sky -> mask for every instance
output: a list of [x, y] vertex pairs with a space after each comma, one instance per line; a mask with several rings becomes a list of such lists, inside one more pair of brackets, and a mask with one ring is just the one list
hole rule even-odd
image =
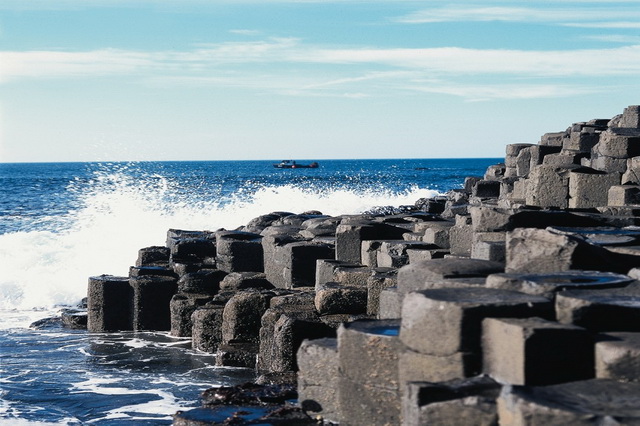
[[640, 1], [545, 1], [281, 0], [0, 0], [0, 162], [120, 161], [387, 158], [457, 158], [504, 157], [506, 143], [537, 143], [543, 133], [565, 130], [571, 123], [619, 115], [626, 106], [640, 104]]

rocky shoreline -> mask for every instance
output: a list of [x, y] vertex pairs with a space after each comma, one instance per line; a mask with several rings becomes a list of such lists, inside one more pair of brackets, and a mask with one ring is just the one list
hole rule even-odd
[[[217, 354], [216, 365], [254, 368], [259, 376], [256, 384], [204, 391], [202, 408], [175, 413], [174, 425], [271, 424], [417, 425], [424, 424], [492, 425], [640, 424], [640, 259], [640, 106], [630, 106], [616, 117], [572, 124], [566, 131], [544, 134], [538, 144], [508, 144], [504, 163], [489, 167], [483, 177], [467, 177], [463, 188], [435, 198], [418, 200], [414, 206], [386, 207], [365, 214], [331, 217], [315, 211], [301, 213], [273, 212], [259, 217], [237, 230], [198, 231], [168, 230], [166, 246], [142, 248], [127, 277], [104, 275], [89, 278], [86, 325], [91, 332], [134, 330], [170, 331], [173, 336], [191, 337], [193, 349]], [[77, 315], [69, 314], [67, 323], [78, 322]]]

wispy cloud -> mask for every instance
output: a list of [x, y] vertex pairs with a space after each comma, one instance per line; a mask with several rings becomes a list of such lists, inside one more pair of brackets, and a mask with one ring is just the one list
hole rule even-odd
[[243, 29], [233, 29], [235, 30], [230, 30], [230, 33], [235, 34], [246, 36], [256, 36], [261, 34], [261, 32], [257, 30]]
[[601, 34], [597, 35], [584, 36], [581, 38], [588, 40], [600, 41], [605, 42], [613, 43], [630, 44], [640, 44], [640, 36], [636, 35], [609, 34], [608, 34]]
[[19, 78], [42, 78], [119, 75], [138, 73], [155, 68], [158, 63], [150, 54], [142, 52], [112, 49], [103, 49], [94, 51], [76, 52], [50, 51], [0, 51], [0, 83]]
[[308, 61], [332, 63], [374, 63], [403, 68], [421, 69], [446, 74], [453, 73], [461, 75], [482, 74], [533, 76], [609, 76], [640, 73], [640, 45], [606, 49], [598, 49], [563, 51], [533, 51], [517, 50], [450, 48], [404, 49], [349, 49], [317, 50], [306, 53]]
[[234, 42], [204, 45], [189, 51], [138, 51], [119, 49], [104, 49], [74, 52], [62, 51], [0, 51], [0, 82], [18, 78], [38, 78], [122, 75], [150, 75], [203, 72], [208, 69], [233, 64], [270, 60], [273, 56], [280, 57], [297, 43], [295, 39], [275, 38], [267, 41], [246, 42], [242, 43]]
[[488, 22], [495, 21], [510, 22], [553, 23], [563, 25], [571, 25], [626, 24], [633, 23], [633, 19], [640, 19], [640, 10], [636, 7], [618, 7], [614, 8], [602, 6], [579, 9], [575, 7], [559, 7], [547, 4], [541, 7], [519, 7], [503, 6], [475, 7], [471, 5], [460, 4], [455, 6], [437, 7], [419, 10], [395, 19], [396, 22], [416, 24], [423, 23], [452, 22]]
[[473, 102], [494, 100], [519, 99], [559, 98], [571, 96], [593, 94], [603, 92], [607, 89], [600, 87], [596, 87], [567, 84], [505, 84], [483, 85], [466, 84], [462, 83], [452, 84], [449, 82], [444, 81], [436, 84], [430, 83], [412, 86], [411, 90], [428, 93], [445, 94], [464, 98], [469, 101]]
[[[401, 48], [381, 49], [369, 48], [329, 49], [305, 44], [294, 38], [275, 38], [259, 41], [202, 45], [193, 50], [148, 52], [110, 49], [79, 52], [38, 51], [16, 52], [0, 52], [0, 82], [7, 83], [18, 79], [33, 78], [37, 79], [99, 76], [132, 77], [149, 83], [171, 85], [182, 84], [256, 89], [290, 95], [365, 97], [404, 91], [440, 93], [476, 100], [513, 98], [517, 99], [568, 96], [590, 93], [610, 83], [611, 77], [632, 77], [640, 74], [640, 45], [624, 46], [609, 49], [538, 51], [458, 48]], [[576, 79], [596, 79], [589, 84], [572, 82]], [[475, 81], [482, 80], [482, 85], [469, 83], [470, 77]]]
[[133, 8], [148, 7], [170, 8], [175, 7], [179, 8], [191, 5], [197, 5], [201, 7], [232, 4], [303, 4], [307, 3], [311, 4], [318, 3], [362, 4], [371, 3], [413, 3], [422, 2], [422, 0], [134, 0], [31, 0], [27, 1], [23, 0], [3, 0], [0, 3], [0, 10], [72, 10], [83, 9], [89, 7], [111, 8], [118, 7], [129, 7]]
[[571, 23], [566, 23], [562, 25], [572, 27], [591, 28], [614, 29], [640, 29], [640, 22], [621, 21], [619, 22], [593, 22]]

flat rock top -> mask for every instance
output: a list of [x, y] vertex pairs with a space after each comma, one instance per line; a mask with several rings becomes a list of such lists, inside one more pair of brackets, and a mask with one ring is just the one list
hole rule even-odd
[[633, 137], [640, 137], [640, 129], [636, 128], [618, 127], [611, 127], [603, 133], [607, 133], [617, 135]]
[[300, 351], [309, 350], [309, 347], [311, 347], [315, 350], [320, 348], [323, 349], [327, 349], [337, 353], [338, 347], [337, 338], [321, 338], [319, 339], [315, 339], [311, 340], [305, 339], [302, 343], [300, 347]]
[[492, 399], [497, 398], [502, 387], [500, 384], [488, 376], [476, 376], [471, 378], [467, 378], [455, 379], [443, 382], [408, 382], [407, 386], [416, 390], [417, 396], [419, 400], [419, 406], [440, 402], [454, 400], [458, 400], [465, 397], [474, 396], [483, 396]]
[[541, 405], [580, 413], [604, 416], [640, 418], [640, 383], [627, 383], [604, 379], [594, 379], [549, 386], [533, 387], [526, 387], [514, 386], [511, 391], [520, 398]]
[[259, 240], [263, 237], [259, 234], [242, 231], [220, 231], [216, 233], [216, 239], [224, 239], [244, 241], [250, 241]]
[[566, 235], [573, 235], [582, 237], [592, 244], [603, 245], [626, 245], [637, 244], [640, 239], [640, 230], [636, 229], [627, 229], [611, 227], [583, 227], [579, 228], [567, 227], [553, 227], [549, 228], [554, 232]]
[[504, 266], [502, 263], [478, 259], [464, 259], [447, 258], [443, 259], [437, 259], [421, 261], [408, 266], [416, 271], [423, 272], [428, 275], [445, 278], [465, 276], [466, 277], [472, 277], [485, 276], [494, 273], [503, 272]]
[[548, 329], [565, 330], [585, 330], [581, 327], [568, 324], [563, 324], [553, 321], [546, 320], [538, 317], [531, 317], [529, 318], [488, 318], [483, 321], [488, 322], [493, 322], [516, 326], [526, 330]]
[[499, 305], [529, 303], [546, 303], [550, 301], [547, 298], [514, 291], [488, 288], [444, 288], [436, 289], [424, 290], [417, 292], [432, 300], [472, 306], [483, 305]]
[[399, 336], [400, 320], [361, 320], [343, 324], [345, 329], [352, 330], [359, 332], [384, 336]]
[[507, 273], [501, 274], [492, 274], [487, 279], [487, 286], [491, 288], [506, 288], [513, 287], [513, 289], [522, 291], [533, 290], [537, 287], [558, 291], [568, 289], [587, 289], [610, 288], [622, 287], [632, 282], [632, 278], [628, 276], [609, 272], [589, 271], [561, 271], [552, 273], [530, 274]]
[[598, 345], [621, 347], [633, 349], [638, 350], [640, 349], [640, 333], [634, 332], [608, 332], [600, 335], [599, 338], [601, 339], [598, 343]]
[[640, 295], [636, 295], [624, 294], [623, 292], [595, 291], [581, 291], [567, 291], [558, 293], [558, 298], [576, 299], [587, 302], [610, 305], [625, 307], [640, 308]]

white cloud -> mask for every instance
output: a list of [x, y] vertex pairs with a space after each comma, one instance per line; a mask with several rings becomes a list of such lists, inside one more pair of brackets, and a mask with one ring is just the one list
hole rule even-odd
[[452, 73], [464, 75], [477, 74], [536, 76], [609, 76], [640, 73], [640, 45], [608, 49], [600, 49], [561, 51], [539, 51], [451, 48], [405, 49], [342, 49], [309, 51], [306, 60], [327, 63], [361, 63], [382, 64], [402, 68], [420, 69], [445, 74]]
[[302, 88], [305, 89], [312, 89], [335, 86], [349, 84], [364, 82], [373, 80], [377, 80], [405, 78], [415, 75], [414, 73], [402, 71], [395, 72], [374, 72], [355, 77], [346, 77], [327, 81], [315, 82]]
[[592, 40], [597, 41], [614, 43], [631, 44], [640, 44], [640, 36], [627, 35], [617, 34], [602, 34], [600, 35], [584, 36], [581, 38], [588, 40]]
[[[403, 91], [441, 93], [476, 100], [514, 98], [520, 99], [567, 96], [589, 93], [612, 84], [612, 77], [632, 77], [640, 74], [640, 45], [603, 49], [557, 51], [538, 51], [458, 48], [390, 49], [357, 48], [349, 49], [329, 49], [303, 44], [297, 39], [281, 38], [262, 41], [205, 45], [189, 51], [167, 51], [149, 52], [109, 49], [79, 52], [39, 51], [15, 52], [0, 52], [0, 82], [7, 83], [16, 79], [72, 78], [101, 76], [132, 77], [152, 85], [189, 85], [256, 90], [289, 95], [358, 97], [375, 96]], [[580, 77], [580, 85], [572, 81]]]
[[129, 74], [139, 72], [144, 69], [151, 69], [155, 63], [151, 54], [141, 52], [111, 49], [104, 49], [95, 51], [75, 52], [47, 51], [32, 51], [22, 52], [8, 51], [0, 52], [0, 83], [11, 79], [27, 77], [34, 78], [92, 76], [101, 76], [119, 74]]
[[508, 84], [480, 85], [452, 84], [449, 82], [441, 82], [437, 84], [432, 83], [423, 85], [418, 85], [411, 88], [412, 90], [429, 93], [434, 93], [451, 95], [464, 98], [469, 101], [480, 101], [514, 99], [525, 99], [558, 98], [580, 95], [594, 94], [605, 91], [605, 88], [599, 88], [584, 86], [577, 86], [557, 84]]
[[[10, 77], [55, 77], [64, 76], [151, 73], [176, 73], [205, 72], [212, 68], [257, 62], [280, 66], [286, 63], [329, 64], [366, 64], [389, 67], [399, 70], [407, 69], [449, 74], [509, 74], [527, 76], [570, 76], [575, 75], [602, 76], [640, 73], [640, 45], [603, 49], [536, 51], [496, 49], [474, 49], [453, 47], [433, 48], [403, 48], [377, 49], [371, 48], [327, 49], [301, 45], [296, 39], [273, 39], [269, 41], [238, 43], [224, 43], [206, 46], [190, 51], [170, 51], [150, 52], [110, 49], [79, 52], [41, 51], [13, 52], [0, 52], [1, 73], [5, 80]], [[370, 74], [368, 78], [378, 78], [381, 74]]]
[[156, 75], [160, 73], [192, 73], [227, 64], [244, 63], [267, 60], [275, 54], [281, 55], [297, 43], [294, 39], [277, 38], [267, 42], [223, 43], [216, 45], [205, 45], [192, 51], [137, 51], [118, 49], [104, 49], [74, 52], [64, 51], [0, 51], [0, 82], [18, 78], [35, 78], [125, 75], [141, 74]]
[[243, 29], [236, 29], [228, 31], [231, 32], [229, 33], [247, 36], [254, 36], [259, 35], [262, 33], [261, 32], [257, 30]]
[[196, 5], [200, 7], [231, 4], [288, 4], [339, 3], [343, 4], [348, 3], [358, 4], [365, 3], [415, 3], [422, 2], [422, 0], [54, 0], [2, 0], [0, 3], [0, 10], [74, 10], [92, 8], [99, 8], [128, 7], [133, 8], [146, 7], [158, 7], [179, 8]]
[[572, 27], [587, 28], [594, 28], [617, 29], [640, 29], [640, 22], [620, 21], [622, 22], [606, 22], [584, 23], [566, 23], [561, 25]]
[[524, 7], [505, 7], [501, 6], [485, 7], [475, 7], [467, 5], [440, 7], [420, 10], [395, 19], [398, 22], [409, 23], [464, 22], [488, 22], [493, 21], [516, 22], [552, 23], [567, 24], [582, 24], [586, 25], [590, 22], [603, 22], [621, 20], [628, 21], [634, 18], [640, 18], [640, 10], [636, 7], [632, 8], [620, 7], [615, 8], [607, 7], [596, 7], [579, 9], [575, 7]]

